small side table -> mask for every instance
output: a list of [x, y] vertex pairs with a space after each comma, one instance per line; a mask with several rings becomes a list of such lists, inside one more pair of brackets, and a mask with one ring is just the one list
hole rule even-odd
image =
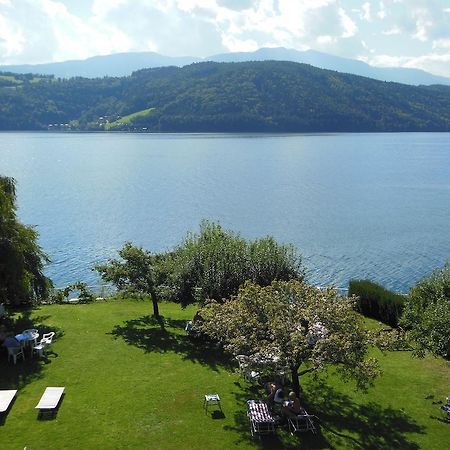
[[203, 405], [206, 413], [208, 412], [208, 408], [211, 406], [218, 406], [221, 412], [222, 410], [220, 400], [220, 398], [218, 394], [205, 394], [204, 399], [204, 403]]

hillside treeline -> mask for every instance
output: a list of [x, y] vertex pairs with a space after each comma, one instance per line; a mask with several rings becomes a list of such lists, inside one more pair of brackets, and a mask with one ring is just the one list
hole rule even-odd
[[[197, 63], [182, 68], [172, 67], [140, 70], [128, 77], [88, 79], [84, 78], [60, 79], [52, 77], [23, 77], [12, 81], [10, 76], [0, 75], [0, 130], [41, 130], [68, 124], [70, 129], [89, 130], [104, 129], [107, 122], [115, 122], [114, 130], [143, 130], [162, 132], [298, 132], [450, 131], [450, 86], [413, 86], [379, 81], [367, 78], [320, 69], [304, 64], [274, 61], [234, 63]], [[137, 116], [134, 120], [121, 124], [120, 117], [154, 107], [151, 114]]]

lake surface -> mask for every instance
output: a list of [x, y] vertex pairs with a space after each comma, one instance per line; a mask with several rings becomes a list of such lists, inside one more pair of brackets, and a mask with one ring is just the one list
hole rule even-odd
[[91, 267], [113, 256], [126, 240], [154, 251], [166, 250], [181, 242], [187, 232], [197, 230], [201, 219], [214, 220], [248, 238], [272, 235], [281, 242], [293, 243], [303, 256], [310, 282], [320, 285], [331, 284], [345, 288], [351, 278], [369, 278], [393, 289], [405, 292], [421, 278], [450, 259], [450, 134], [428, 133], [299, 135], [116, 134], [0, 133], [0, 174], [16, 178], [20, 219], [25, 223], [35, 225], [40, 234], [40, 244], [53, 260], [46, 270], [58, 288], [79, 279], [95, 286], [100, 282]]

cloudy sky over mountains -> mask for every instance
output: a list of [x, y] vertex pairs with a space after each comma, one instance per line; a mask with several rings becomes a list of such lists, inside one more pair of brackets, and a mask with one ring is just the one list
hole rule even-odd
[[450, 0], [39, 0], [0, 0], [0, 64], [40, 63], [84, 58], [95, 55], [131, 51], [153, 51], [171, 56], [204, 56], [231, 51], [253, 51], [260, 47], [282, 46], [299, 50], [313, 49], [346, 57], [360, 59], [373, 65], [415, 67], [450, 78]]

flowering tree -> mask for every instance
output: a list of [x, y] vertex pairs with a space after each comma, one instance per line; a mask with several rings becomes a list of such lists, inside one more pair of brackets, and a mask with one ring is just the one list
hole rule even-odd
[[339, 297], [335, 289], [331, 288], [321, 290], [298, 280], [290, 281], [276, 281], [265, 287], [249, 282], [242, 286], [237, 295], [222, 303], [210, 301], [201, 309], [201, 315], [204, 320], [200, 326], [203, 332], [221, 343], [227, 351], [235, 355], [241, 354], [253, 359], [256, 355], [277, 360], [282, 365], [290, 368], [294, 390], [299, 393], [299, 369], [303, 364], [307, 371], [322, 369], [332, 364], [343, 377], [356, 380], [358, 387], [366, 387], [379, 373], [377, 360], [367, 357], [367, 351], [371, 341], [369, 333], [364, 329], [361, 318], [354, 310], [354, 298]]

